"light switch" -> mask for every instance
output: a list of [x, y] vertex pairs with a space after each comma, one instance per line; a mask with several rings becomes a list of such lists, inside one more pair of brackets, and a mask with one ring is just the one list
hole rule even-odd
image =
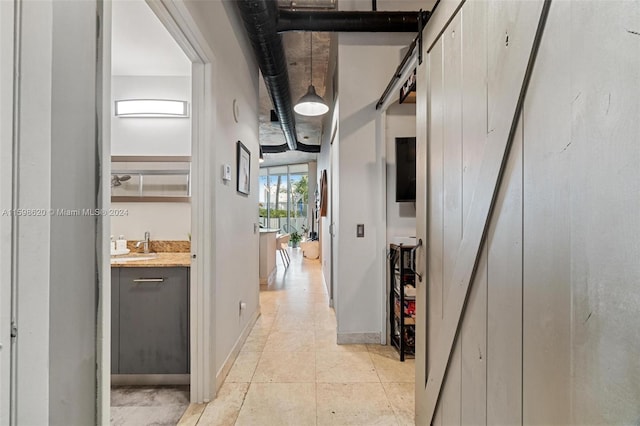
[[363, 238], [364, 236], [364, 224], [357, 224], [357, 238]]

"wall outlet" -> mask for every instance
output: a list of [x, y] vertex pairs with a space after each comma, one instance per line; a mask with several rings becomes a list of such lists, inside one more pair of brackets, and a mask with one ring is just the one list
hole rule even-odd
[[357, 224], [357, 238], [363, 238], [364, 236], [364, 224]]

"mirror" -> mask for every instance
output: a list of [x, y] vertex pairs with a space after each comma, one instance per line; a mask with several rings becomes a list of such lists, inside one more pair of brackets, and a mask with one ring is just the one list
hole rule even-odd
[[191, 156], [112, 156], [111, 185], [111, 202], [189, 202], [191, 195]]

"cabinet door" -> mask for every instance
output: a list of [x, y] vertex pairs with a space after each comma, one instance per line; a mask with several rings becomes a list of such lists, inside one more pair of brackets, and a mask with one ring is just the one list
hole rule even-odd
[[119, 278], [120, 268], [111, 268], [111, 374], [119, 374]]
[[188, 293], [188, 268], [121, 268], [120, 277], [120, 351], [119, 368], [120, 374], [185, 374], [189, 372]]

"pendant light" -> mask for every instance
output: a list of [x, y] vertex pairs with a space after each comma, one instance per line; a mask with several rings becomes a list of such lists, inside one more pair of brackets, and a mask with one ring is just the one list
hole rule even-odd
[[323, 98], [318, 95], [317, 94], [313, 85], [312, 74], [313, 65], [312, 34], [310, 32], [310, 84], [307, 93], [303, 96], [300, 99], [294, 107], [295, 112], [301, 115], [310, 116], [319, 116], [325, 114], [329, 109]]

